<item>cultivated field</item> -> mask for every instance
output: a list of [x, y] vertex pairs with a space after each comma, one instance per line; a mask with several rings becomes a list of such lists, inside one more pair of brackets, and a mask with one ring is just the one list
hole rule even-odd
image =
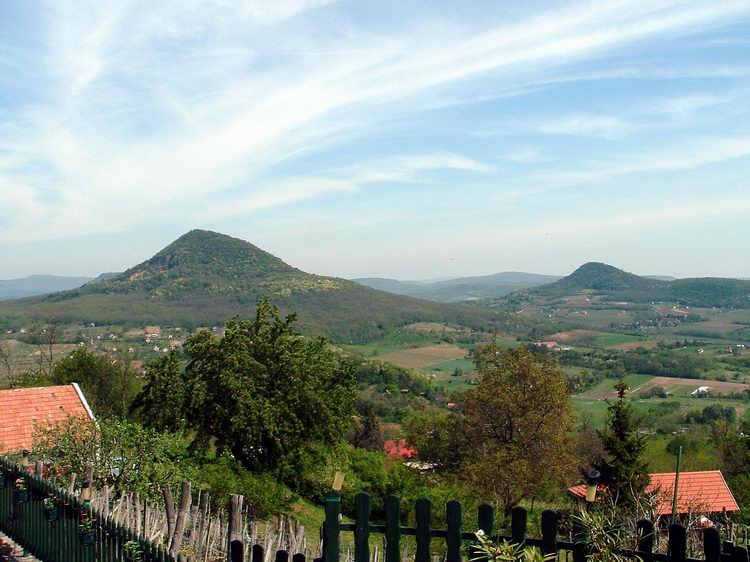
[[392, 363], [401, 367], [417, 369], [451, 361], [457, 359], [464, 358], [467, 354], [466, 350], [455, 345], [449, 344], [436, 344], [401, 350], [384, 354], [377, 357], [378, 360]]
[[750, 385], [745, 383], [724, 381], [663, 377], [653, 377], [646, 383], [634, 389], [634, 391], [639, 392], [645, 390], [653, 386], [661, 386], [667, 391], [677, 394], [679, 389], [694, 389], [703, 386], [708, 387], [709, 393], [720, 394], [729, 394], [735, 392], [740, 392], [750, 388]]

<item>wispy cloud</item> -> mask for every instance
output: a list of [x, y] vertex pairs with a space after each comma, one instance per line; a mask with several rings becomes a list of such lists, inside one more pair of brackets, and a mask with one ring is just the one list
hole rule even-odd
[[[24, 62], [20, 81], [0, 77], [0, 86], [11, 93], [0, 101], [0, 235], [11, 241], [127, 232], [146, 224], [201, 220], [214, 223], [346, 193], [362, 196], [379, 184], [406, 185], [418, 182], [444, 186], [461, 177], [467, 183], [515, 185], [541, 181], [540, 191], [562, 183], [610, 180], [640, 173], [662, 173], [745, 157], [749, 148], [743, 130], [695, 137], [708, 139], [693, 154], [682, 154], [685, 139], [664, 139], [657, 155], [646, 157], [630, 146], [614, 155], [560, 155], [569, 137], [622, 141], [652, 128], [656, 106], [663, 123], [671, 119], [693, 126], [689, 118], [733, 106], [732, 92], [746, 92], [747, 66], [672, 59], [667, 50], [657, 64], [644, 62], [643, 48], [680, 41], [688, 35], [714, 32], [750, 16], [750, 6], [744, 1], [698, 2], [621, 0], [535, 7], [510, 18], [495, 10], [475, 19], [448, 5], [398, 23], [358, 14], [356, 6], [325, 0], [152, 2], [125, 0], [84, 3], [62, 0], [26, 22], [24, 41], [0, 42], [0, 68], [18, 68], [19, 55]], [[706, 85], [679, 93], [654, 93], [649, 101], [633, 95], [629, 102], [554, 105], [556, 88], [636, 79], [655, 80], [671, 73], [676, 77], [696, 72], [738, 81], [731, 91]], [[551, 107], [541, 116], [517, 107], [527, 101], [529, 109], [547, 94]], [[459, 136], [472, 139], [464, 146], [455, 143]], [[496, 134], [492, 125], [498, 123], [509, 125]], [[515, 165], [512, 178], [505, 167]], [[479, 129], [490, 133], [471, 137]]]

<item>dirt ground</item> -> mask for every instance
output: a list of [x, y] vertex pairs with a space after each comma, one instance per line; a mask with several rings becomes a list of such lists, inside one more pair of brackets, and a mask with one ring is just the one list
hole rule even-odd
[[466, 350], [451, 344], [438, 344], [402, 350], [381, 355], [374, 358], [382, 361], [389, 362], [402, 367], [411, 368], [419, 368], [437, 364], [451, 360], [465, 357], [468, 354]]

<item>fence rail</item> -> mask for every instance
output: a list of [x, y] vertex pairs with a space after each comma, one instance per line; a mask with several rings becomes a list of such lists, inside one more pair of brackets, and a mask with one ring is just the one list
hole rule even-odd
[[[111, 517], [92, 507], [78, 497], [60, 488], [4, 457], [0, 457], [0, 530], [33, 556], [45, 562], [222, 562], [225, 558], [235, 562], [266, 562], [266, 549], [258, 544], [246, 548], [243, 540], [232, 541], [228, 547], [228, 553], [216, 559], [207, 555], [197, 558], [183, 554], [173, 556], [161, 545], [145, 539], [142, 535], [118, 523]], [[286, 550], [278, 550], [272, 555], [274, 562], [307, 562], [303, 554], [290, 555]], [[92, 521], [91, 532], [83, 537], [79, 536], [80, 526], [83, 521]]]
[[[340, 532], [354, 533], [354, 562], [370, 562], [370, 533], [385, 535], [385, 562], [401, 562], [401, 537], [415, 536], [416, 547], [415, 562], [430, 562], [432, 538], [445, 539], [445, 562], [468, 562], [463, 552], [476, 539], [475, 532], [462, 530], [462, 508], [459, 502], [451, 501], [446, 504], [446, 529], [432, 528], [432, 503], [427, 499], [418, 499], [415, 508], [416, 527], [401, 526], [402, 511], [399, 497], [392, 495], [385, 498], [385, 524], [375, 524], [370, 521], [371, 500], [367, 492], [356, 495], [355, 522], [345, 524], [340, 521], [340, 496], [330, 493], [326, 498], [325, 510], [326, 515], [323, 533], [323, 562], [340, 562]], [[748, 562], [748, 549], [723, 540], [717, 528], [709, 528], [702, 531], [704, 557], [699, 559], [687, 557], [687, 529], [679, 524], [670, 525], [668, 532], [668, 554], [654, 552], [656, 532], [653, 522], [644, 519], [637, 522], [638, 550], [625, 550], [622, 554], [648, 562]], [[560, 540], [560, 514], [549, 509], [541, 514], [541, 538], [526, 537], [528, 512], [522, 507], [513, 508], [509, 535], [495, 533], [494, 507], [484, 504], [479, 507], [476, 529], [480, 529], [496, 540], [506, 540], [513, 543], [539, 547], [544, 554], [570, 553], [574, 562], [586, 562], [591, 554], [585, 541], [583, 530], [578, 528], [572, 530], [573, 540]]]

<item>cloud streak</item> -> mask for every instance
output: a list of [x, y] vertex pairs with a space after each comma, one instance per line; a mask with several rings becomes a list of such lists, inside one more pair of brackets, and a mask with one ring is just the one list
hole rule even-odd
[[[210, 225], [338, 196], [366, 197], [379, 186], [520, 185], [536, 182], [535, 193], [561, 185], [607, 181], [643, 173], [664, 174], [746, 157], [750, 131], [733, 130], [724, 135], [695, 129], [694, 139], [659, 138], [657, 154], [644, 156], [637, 145], [624, 147], [631, 158], [581, 152], [572, 159], [549, 138], [600, 139], [617, 143], [649, 130], [656, 105], [582, 103], [582, 108], [545, 106], [545, 115], [529, 117], [521, 106], [569, 84], [652, 78], [657, 74], [721, 70], [737, 86], [733, 95], [707, 87], [670, 96], [660, 95], [659, 116], [675, 126], [696, 127], [695, 115], [725, 115], [745, 90], [746, 67], [690, 60], [643, 64], [641, 48], [656, 44], [669, 45], [693, 34], [712, 34], [750, 15], [750, 6], [743, 1], [685, 3], [671, 0], [586, 2], [564, 7], [552, 5], [507, 19], [498, 11], [477, 19], [455, 19], [426, 13], [402, 26], [362, 19], [345, 4], [326, 0], [148, 2], [127, 0], [83, 4], [71, 1], [55, 2], [53, 11], [37, 14], [26, 44], [0, 44], [0, 68], [14, 68], [21, 52], [27, 70], [6, 100], [0, 100], [0, 235], [12, 242], [127, 232], [148, 224], [187, 221]], [[489, 108], [507, 107], [507, 115], [496, 116]], [[478, 128], [493, 131], [485, 135], [471, 135]], [[682, 146], [700, 146], [684, 156]], [[35, 84], [39, 86], [34, 96], [24, 96]]]

